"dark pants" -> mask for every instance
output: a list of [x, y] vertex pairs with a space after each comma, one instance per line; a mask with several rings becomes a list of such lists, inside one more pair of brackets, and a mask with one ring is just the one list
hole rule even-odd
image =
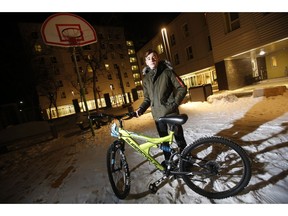
[[[175, 139], [177, 144], [181, 151], [185, 148], [187, 144], [186, 143], [184, 136], [183, 129], [181, 125], [176, 125], [175, 132]], [[165, 123], [157, 121], [155, 121], [156, 127], [160, 137], [163, 137], [168, 135], [168, 125]], [[165, 159], [166, 160], [168, 160], [171, 155], [171, 153], [163, 151]], [[169, 143], [163, 143], [163, 145], [169, 146]]]

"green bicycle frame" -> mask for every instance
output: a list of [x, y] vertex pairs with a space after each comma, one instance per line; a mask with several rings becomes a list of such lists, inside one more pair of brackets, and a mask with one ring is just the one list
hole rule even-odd
[[[118, 132], [119, 134], [117, 138], [122, 139], [134, 149], [141, 154], [146, 158], [160, 170], [163, 171], [164, 167], [150, 154], [150, 150], [152, 147], [159, 148], [158, 145], [159, 145], [164, 142], [168, 142], [171, 145], [173, 141], [174, 133], [173, 131], [169, 131], [168, 135], [164, 137], [155, 138], [146, 136], [125, 130], [120, 127], [118, 127]], [[145, 141], [145, 142], [140, 144], [136, 141], [133, 138]]]

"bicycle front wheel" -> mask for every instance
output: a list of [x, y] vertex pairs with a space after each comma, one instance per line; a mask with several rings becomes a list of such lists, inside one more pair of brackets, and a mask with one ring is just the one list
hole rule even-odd
[[183, 175], [184, 182], [195, 192], [206, 197], [216, 199], [221, 199], [236, 195], [244, 189], [250, 181], [251, 175], [251, 168], [250, 159], [244, 149], [234, 142], [228, 139], [221, 137], [212, 136], [210, 137], [201, 138], [185, 148], [182, 153], [182, 159], [180, 163], [180, 170], [183, 172], [190, 172], [186, 175]]
[[122, 140], [118, 140], [113, 143], [110, 146], [107, 152], [107, 170], [109, 179], [112, 189], [116, 196], [120, 199], [125, 199], [128, 195], [130, 191], [130, 173], [127, 161], [124, 152], [124, 143]]

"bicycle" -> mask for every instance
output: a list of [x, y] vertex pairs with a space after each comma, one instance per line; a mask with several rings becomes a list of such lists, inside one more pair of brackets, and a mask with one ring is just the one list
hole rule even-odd
[[[158, 120], [163, 121], [169, 125], [169, 135], [162, 137], [151, 137], [125, 130], [123, 125], [123, 121], [134, 117], [134, 113], [131, 112], [119, 115], [107, 114], [103, 113], [91, 116], [91, 118], [107, 118], [114, 121], [111, 126], [111, 136], [117, 139], [109, 146], [106, 157], [108, 177], [113, 191], [119, 199], [125, 199], [129, 194], [131, 185], [129, 168], [125, 153], [125, 144], [129, 145], [155, 166], [155, 168], [163, 173], [162, 177], [148, 186], [151, 193], [156, 193], [160, 184], [166, 179], [171, 177], [178, 178], [182, 178], [186, 185], [195, 192], [208, 198], [217, 199], [221, 199], [236, 195], [242, 191], [249, 183], [251, 176], [251, 165], [250, 160], [245, 150], [236, 143], [226, 138], [216, 136], [204, 137], [194, 141], [192, 144], [186, 146], [181, 153], [179, 147], [173, 147], [174, 139], [174, 129], [177, 124], [184, 125], [188, 119], [187, 114], [182, 114], [175, 116], [163, 117]], [[158, 148], [164, 151], [170, 152], [171, 156], [165, 168], [151, 153], [151, 148]], [[170, 144], [168, 147], [161, 144], [166, 141]]]

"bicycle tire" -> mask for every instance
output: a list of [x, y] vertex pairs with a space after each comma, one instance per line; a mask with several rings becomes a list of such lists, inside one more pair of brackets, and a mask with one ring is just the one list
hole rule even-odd
[[120, 140], [118, 140], [113, 143], [110, 146], [107, 151], [107, 170], [110, 183], [113, 191], [116, 196], [120, 199], [124, 199], [129, 195], [130, 189], [130, 173], [127, 161], [126, 162], [126, 157], [124, 153], [124, 142]]
[[208, 137], [201, 138], [185, 148], [181, 154], [182, 158], [180, 165], [180, 171], [185, 172], [192, 172], [194, 175], [183, 175], [182, 177], [187, 186], [197, 193], [208, 198], [217, 199], [221, 199], [233, 196], [241, 192], [248, 184], [251, 178], [251, 163], [249, 158], [244, 149], [234, 142], [226, 138], [214, 136]]

